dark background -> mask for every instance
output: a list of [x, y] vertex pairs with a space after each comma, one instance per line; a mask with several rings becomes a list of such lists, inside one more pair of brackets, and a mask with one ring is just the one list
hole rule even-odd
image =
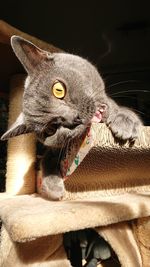
[[[150, 47], [150, 1], [129, 0], [123, 1], [118, 0], [92, 1], [80, 1], [81, 3], [70, 1], [66, 2], [65, 1], [37, 0], [25, 0], [27, 1], [16, 0], [10, 1], [6, 0], [1, 2], [0, 17], [21, 30], [27, 32], [55, 45], [62, 48], [67, 51], [76, 53], [88, 58], [100, 66], [105, 66], [107, 69], [115, 65], [120, 65], [123, 67], [130, 63], [133, 67], [137, 67], [136, 64], [142, 62], [148, 63], [150, 59], [150, 55], [149, 51]], [[107, 51], [109, 46], [111, 52], [102, 60], [101, 58]]]
[[80, 5], [73, 1], [57, 1], [45, 0], [41, 1], [35, 0], [28, 0], [24, 1], [18, 0], [1, 1], [0, 14], [0, 18], [23, 31], [36, 36], [65, 50], [71, 52], [78, 54], [90, 59], [92, 62], [97, 64], [99, 68], [105, 68], [106, 71], [114, 71], [114, 67], [120, 71], [130, 67], [137, 70], [147, 66], [150, 62], [150, 55], [149, 51], [150, 47], [150, 0], [131, 0], [121, 1], [119, 0], [80, 1]]
[[23, 1], [19, 0], [1, 1], [0, 14], [0, 19], [2, 19], [19, 29], [55, 45], [63, 49], [68, 52], [74, 53], [82, 56], [88, 59], [96, 65], [102, 74], [106, 84], [107, 92], [115, 98], [118, 102], [133, 108], [137, 110], [142, 117], [145, 124], [150, 124], [149, 117], [150, 119], [150, 93], [148, 92], [150, 87], [150, 0], [126, 0], [122, 1], [118, 0], [80, 1], [80, 3], [73, 1], [29, 0]]
[[149, 124], [150, 111], [150, 93], [148, 92], [150, 87], [150, 0], [130, 0], [122, 1], [118, 0], [80, 1], [80, 3], [72, 1], [30, 0], [23, 1], [19, 0], [6, 0], [1, 2], [0, 13], [0, 19], [2, 19], [19, 29], [55, 45], [63, 49], [68, 52], [74, 53], [82, 56], [88, 59], [96, 65], [104, 78], [106, 85], [107, 92], [115, 98], [118, 102], [136, 109], [141, 115], [145, 124]]

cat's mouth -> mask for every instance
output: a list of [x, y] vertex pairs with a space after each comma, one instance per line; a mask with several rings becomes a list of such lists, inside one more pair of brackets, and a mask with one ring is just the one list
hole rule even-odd
[[102, 105], [101, 106], [101, 107], [97, 109], [97, 110], [91, 120], [91, 122], [93, 122], [98, 123], [102, 121], [105, 116], [106, 109], [106, 105], [104, 104]]
[[84, 121], [83, 119], [78, 116], [74, 118], [72, 122], [68, 122], [65, 118], [61, 117], [54, 118], [44, 126], [40, 134], [43, 140], [44, 139], [48, 137], [53, 136], [60, 127], [63, 127], [68, 129], [72, 131], [77, 127], [80, 125], [85, 125], [85, 127], [90, 125], [90, 124], [94, 122], [95, 123], [99, 123], [102, 121], [104, 112], [105, 110], [102, 106], [100, 109], [99, 107], [92, 117], [93, 118], [89, 120], [89, 119]]
[[102, 118], [102, 111], [98, 110], [97, 110], [93, 117], [91, 121], [92, 122], [98, 123], [101, 122]]
[[43, 140], [44, 137], [44, 139], [48, 137], [53, 136], [60, 127], [68, 128], [69, 130], [73, 130], [79, 125], [83, 124], [82, 120], [78, 117], [77, 117], [71, 122], [70, 123], [62, 117], [58, 117], [54, 119], [49, 122], [45, 125], [44, 126], [40, 132], [40, 136]]

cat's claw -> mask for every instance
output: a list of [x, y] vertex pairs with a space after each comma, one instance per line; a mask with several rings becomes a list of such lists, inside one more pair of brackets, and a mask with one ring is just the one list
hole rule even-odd
[[140, 120], [136, 114], [130, 110], [125, 108], [120, 108], [119, 112], [114, 116], [108, 124], [109, 127], [115, 137], [124, 141], [129, 140], [133, 141], [138, 138], [140, 126], [142, 125], [142, 124]]

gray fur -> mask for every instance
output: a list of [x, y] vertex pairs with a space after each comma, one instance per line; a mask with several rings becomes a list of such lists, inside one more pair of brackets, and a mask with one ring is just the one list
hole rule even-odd
[[[115, 102], [106, 95], [104, 83], [96, 68], [86, 60], [78, 56], [65, 53], [55, 53], [51, 54], [38, 48], [31, 43], [18, 36], [12, 36], [11, 43], [14, 51], [21, 62], [27, 71], [28, 75], [25, 85], [23, 100], [22, 115], [21, 114], [22, 121], [19, 119], [2, 137], [3, 140], [21, 134], [31, 132], [35, 132], [39, 140], [49, 147], [53, 146], [58, 147], [63, 146], [68, 138], [73, 138], [83, 133], [84, 131], [90, 123], [95, 113], [98, 109], [103, 108], [104, 110], [102, 121], [106, 123], [114, 135], [115, 136], [123, 140], [134, 139], [138, 136], [139, 127], [141, 123], [140, 120], [136, 114], [127, 108], [118, 106]], [[56, 99], [52, 93], [51, 88], [56, 79], [64, 83], [67, 89], [67, 93], [64, 99]], [[51, 179], [52, 175], [59, 177], [59, 169], [58, 173], [54, 175], [49, 170], [49, 174], [45, 176], [46, 189], [48, 197], [53, 198], [52, 194], [48, 192], [48, 188], [57, 187], [49, 185], [52, 183], [55, 185], [55, 179]], [[62, 184], [62, 179], [59, 183]], [[62, 187], [62, 192], [65, 190]], [[56, 196], [57, 192], [53, 194]]]

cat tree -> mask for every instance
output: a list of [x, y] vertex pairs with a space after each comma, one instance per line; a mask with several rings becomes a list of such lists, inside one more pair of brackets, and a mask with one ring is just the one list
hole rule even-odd
[[[55, 202], [42, 199], [39, 194], [36, 194], [36, 175], [35, 171], [36, 151], [36, 137], [32, 134], [19, 136], [9, 140], [8, 145], [7, 173], [6, 178], [6, 192], [0, 194], [0, 216], [2, 223], [0, 249], [0, 267], [23, 266], [62, 267], [67, 267], [71, 266], [67, 258], [63, 247], [62, 238], [62, 234], [67, 231], [87, 228], [92, 227], [109, 242], [119, 258], [121, 266], [126, 267], [148, 267], [150, 260], [150, 222], [149, 218], [150, 214], [150, 127], [142, 127], [140, 135], [132, 148], [127, 144], [120, 146], [115, 141], [107, 127], [103, 124], [94, 125], [95, 139], [94, 146], [80, 165], [65, 183], [66, 191], [63, 201]], [[21, 109], [24, 75], [18, 74], [11, 78], [10, 86], [9, 111], [9, 124], [13, 123]], [[58, 51], [60, 50], [39, 40], [21, 32], [7, 24], [1, 21], [0, 24], [0, 42], [9, 45], [9, 39], [11, 35], [16, 34], [20, 35], [30, 40], [42, 48], [49, 51]], [[16, 70], [19, 63], [15, 62]]]

